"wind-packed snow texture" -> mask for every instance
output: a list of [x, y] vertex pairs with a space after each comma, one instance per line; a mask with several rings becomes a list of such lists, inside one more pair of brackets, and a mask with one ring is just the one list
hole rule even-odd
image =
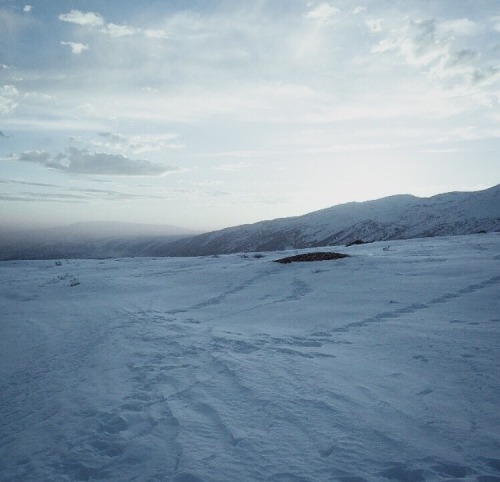
[[103, 260], [11, 261], [0, 263], [0, 480], [5, 481], [255, 481], [500, 481], [500, 352], [500, 234], [491, 234], [377, 243], [346, 248], [349, 258], [312, 263], [277, 264], [272, 260], [298, 252], [234, 255], [219, 257]]

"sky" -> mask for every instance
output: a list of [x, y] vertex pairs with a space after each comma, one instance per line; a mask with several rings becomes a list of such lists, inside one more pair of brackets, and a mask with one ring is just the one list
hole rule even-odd
[[428, 196], [442, 192], [481, 190], [500, 183], [500, 6], [497, 0], [318, 0], [168, 0], [118, 1], [40, 0], [28, 2], [0, 0], [0, 221], [2, 226], [35, 227], [89, 221], [112, 221], [174, 225], [202, 231], [305, 213], [346, 202], [367, 200], [400, 193]]

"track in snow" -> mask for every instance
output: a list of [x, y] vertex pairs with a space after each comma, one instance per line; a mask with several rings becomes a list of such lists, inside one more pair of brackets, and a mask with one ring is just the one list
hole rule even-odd
[[0, 480], [170, 480], [179, 482], [232, 480], [313, 481], [463, 481], [492, 482], [500, 480], [498, 403], [500, 399], [498, 379], [499, 294], [499, 236], [391, 243], [390, 252], [382, 244], [353, 248], [351, 259], [316, 266], [275, 266], [269, 257], [252, 261], [238, 256], [189, 260], [70, 261], [59, 266], [46, 262], [5, 263], [0, 268], [2, 324], [0, 423]]

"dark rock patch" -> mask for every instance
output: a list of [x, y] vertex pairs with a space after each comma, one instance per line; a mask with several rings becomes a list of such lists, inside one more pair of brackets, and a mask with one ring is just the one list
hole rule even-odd
[[346, 244], [346, 247], [354, 246], [357, 245], [370, 244], [374, 242], [375, 241], [366, 241], [359, 239], [357, 239], [353, 241]]
[[341, 253], [331, 252], [313, 252], [311, 253], [306, 253], [289, 257], [282, 258], [274, 261], [279, 263], [286, 264], [294, 262], [310, 262], [315, 261], [334, 260], [349, 257], [349, 255]]

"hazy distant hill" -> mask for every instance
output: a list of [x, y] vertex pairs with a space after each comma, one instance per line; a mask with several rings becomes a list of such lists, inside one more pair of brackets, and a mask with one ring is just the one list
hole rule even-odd
[[162, 248], [170, 242], [192, 236], [197, 233], [189, 230], [168, 225], [155, 225], [109, 222], [84, 222], [61, 227], [28, 231], [17, 231], [0, 233], [0, 259], [45, 259], [68, 258], [98, 258], [148, 256]]
[[500, 184], [487, 190], [474, 192], [455, 192], [437, 195], [429, 198], [421, 198], [409, 195], [398, 195], [367, 202], [354, 202], [332, 207], [301, 216], [279, 219], [234, 227], [200, 235], [171, 243], [155, 254], [171, 256], [189, 256], [254, 251], [281, 250], [286, 249], [345, 244], [360, 240], [366, 242], [384, 240], [451, 235], [469, 234], [481, 232], [500, 231]]

